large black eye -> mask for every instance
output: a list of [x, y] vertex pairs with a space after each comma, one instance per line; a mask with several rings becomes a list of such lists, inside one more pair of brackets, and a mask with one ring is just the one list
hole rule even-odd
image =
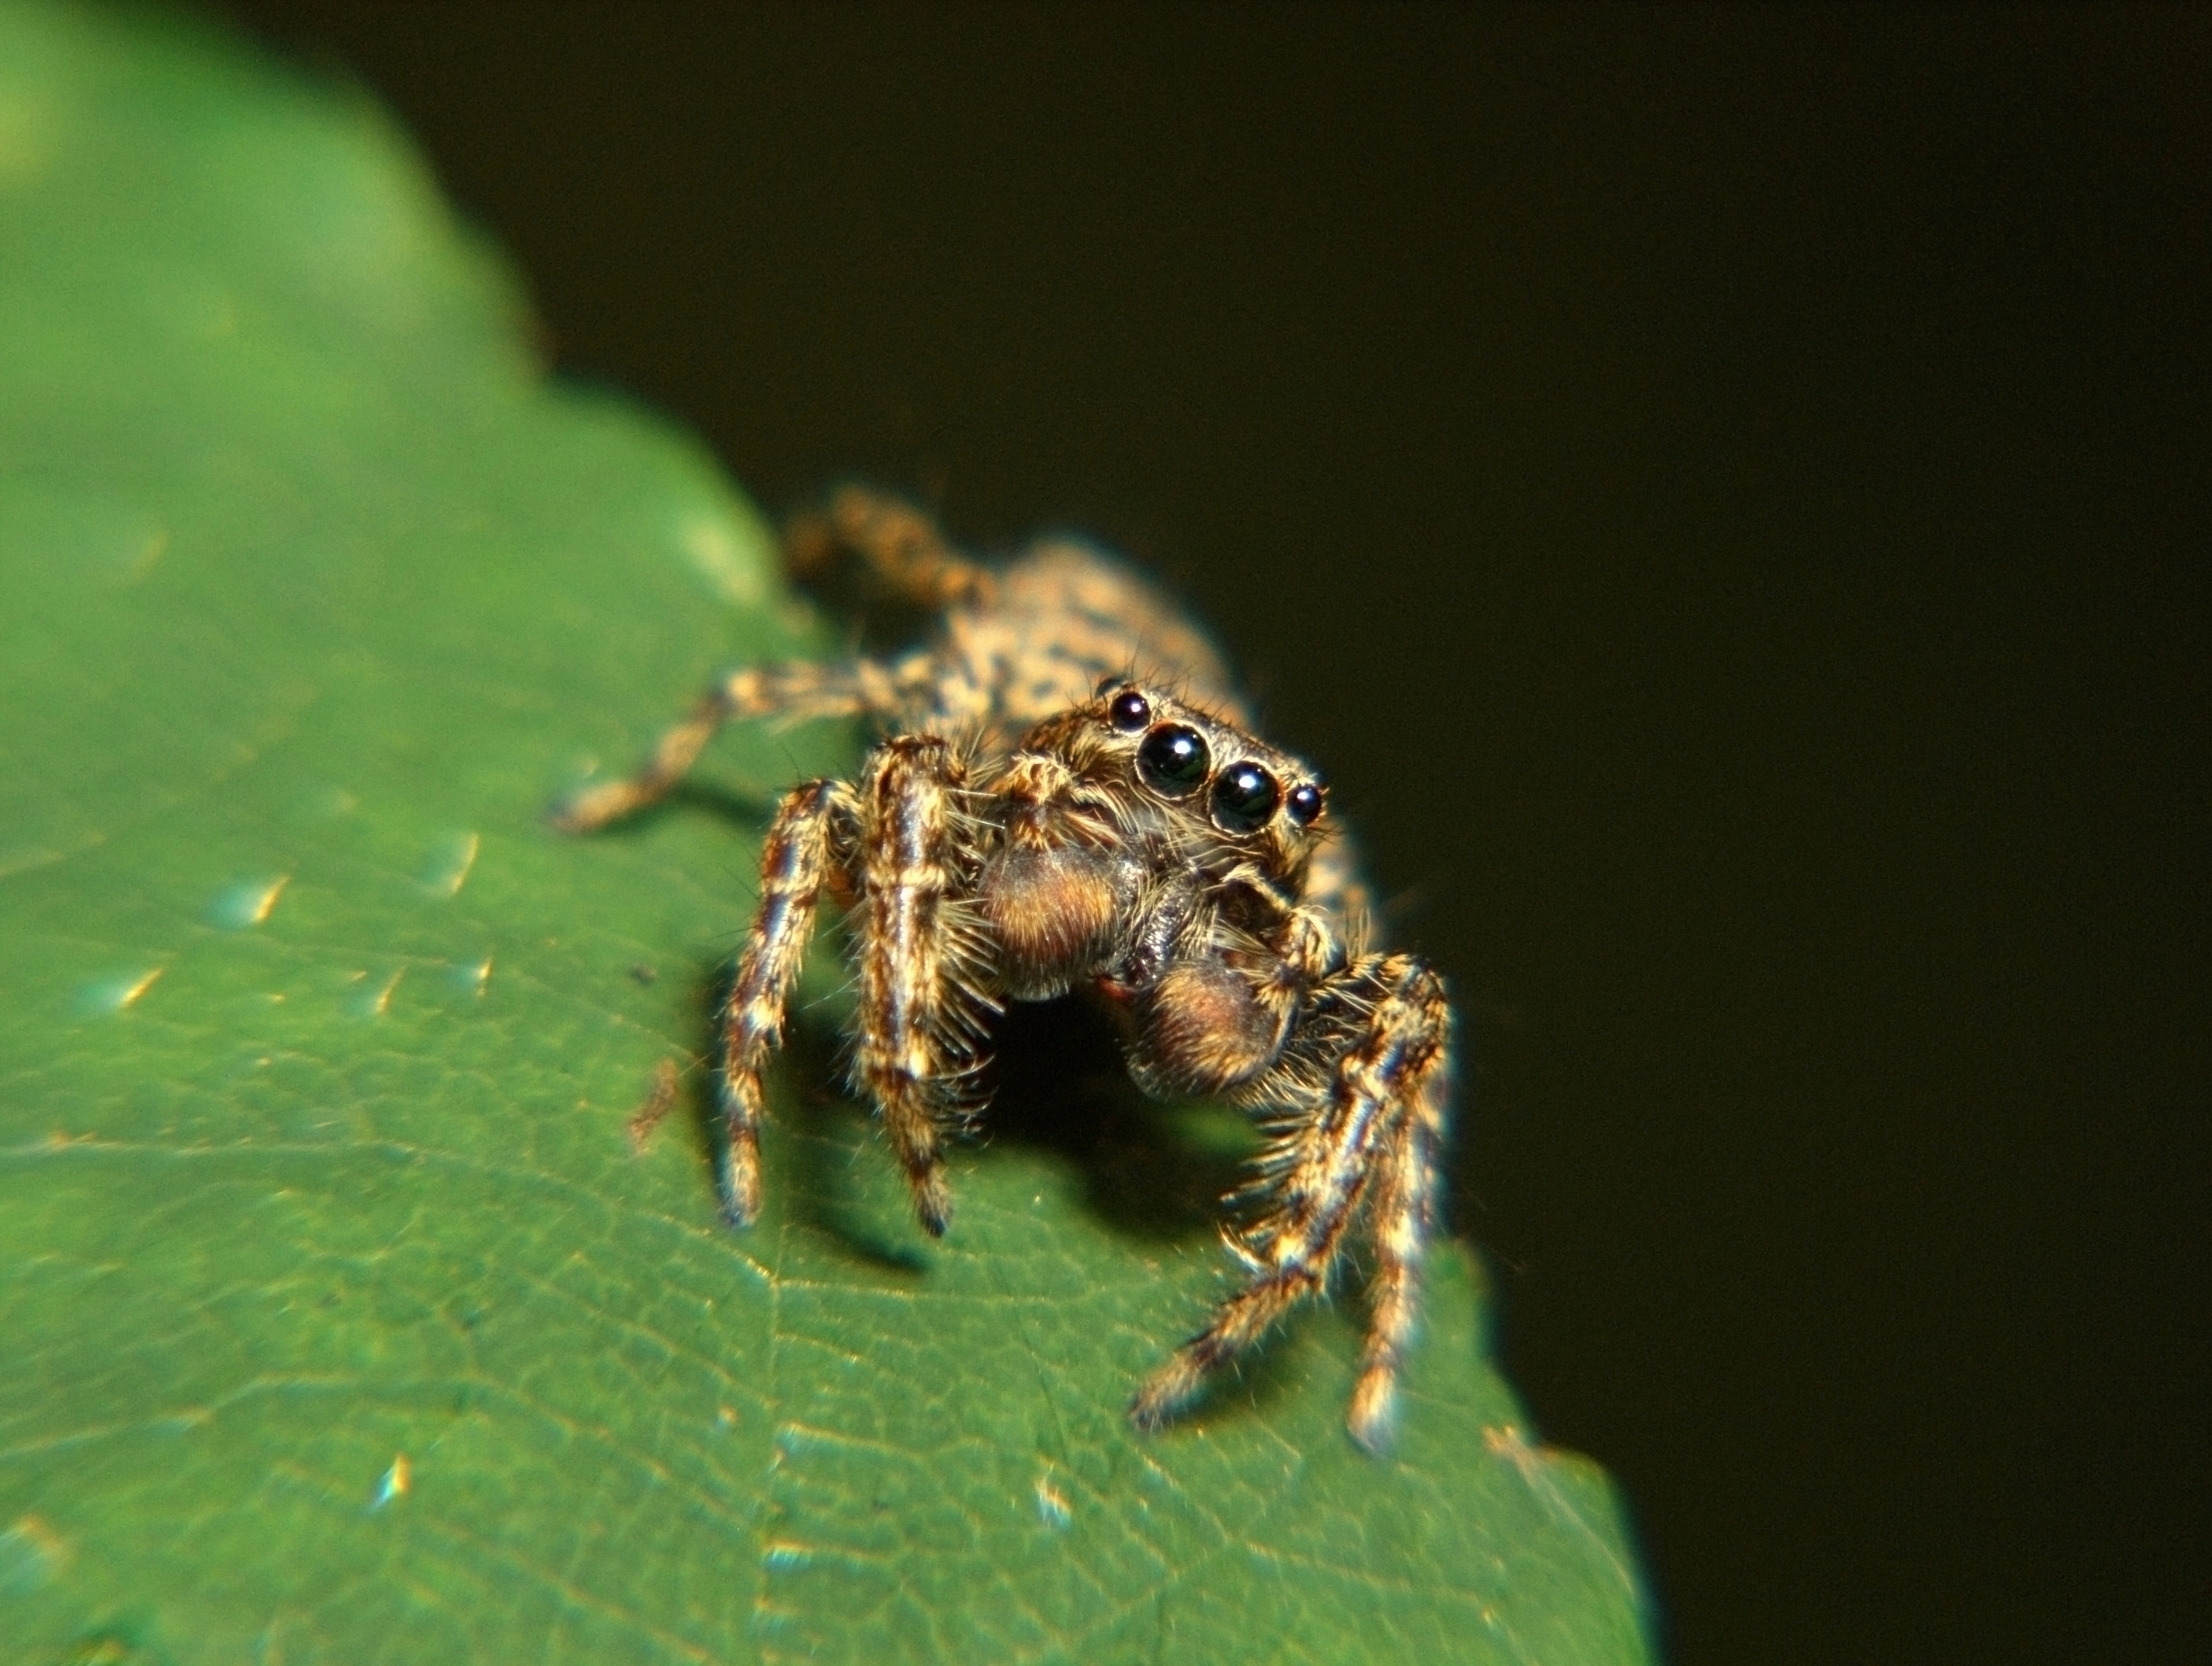
[[1229, 766], [1216, 778], [1212, 796], [1212, 818], [1224, 830], [1238, 834], [1253, 832], [1270, 820], [1279, 801], [1279, 789], [1273, 777], [1259, 765], [1246, 761]]
[[1303, 827], [1311, 824], [1321, 814], [1324, 807], [1324, 797], [1319, 787], [1306, 782], [1293, 788], [1287, 797], [1287, 812], [1293, 822]]
[[1142, 730], [1150, 721], [1151, 708], [1144, 695], [1135, 688], [1125, 688], [1110, 702], [1108, 711], [1109, 720], [1114, 729], [1127, 734]]
[[1138, 755], [1139, 772], [1146, 784], [1166, 797], [1186, 797], [1203, 784], [1210, 769], [1210, 755], [1205, 739], [1190, 727], [1177, 724], [1164, 724], [1153, 730], [1140, 745]]

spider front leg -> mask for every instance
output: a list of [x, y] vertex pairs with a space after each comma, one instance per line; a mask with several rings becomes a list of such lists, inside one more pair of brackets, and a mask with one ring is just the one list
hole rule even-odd
[[[1371, 1451], [1386, 1444], [1397, 1372], [1415, 1320], [1419, 1261], [1433, 1204], [1436, 1146], [1441, 1136], [1451, 1017], [1440, 980], [1421, 961], [1399, 955], [1362, 957], [1316, 988], [1305, 1010], [1322, 1041], [1322, 1059], [1297, 1037], [1273, 1073], [1298, 1117], [1262, 1161], [1270, 1212], [1231, 1245], [1249, 1274], [1245, 1286], [1219, 1304], [1209, 1322], [1146, 1382], [1129, 1408], [1139, 1428], [1154, 1430], [1194, 1397], [1213, 1370], [1253, 1345], [1291, 1305], [1321, 1291], [1362, 1199], [1375, 1187], [1378, 1260], [1370, 1332], [1347, 1420], [1354, 1439]], [[1316, 1064], [1326, 1065], [1326, 1079], [1317, 1092], [1305, 1078]], [[1269, 1085], [1264, 1078], [1252, 1097], [1266, 1097]]]
[[727, 1134], [718, 1162], [717, 1187], [725, 1216], [735, 1226], [750, 1226], [758, 1214], [761, 1194], [757, 1132], [763, 1112], [761, 1073], [770, 1053], [781, 1043], [784, 1016], [813, 926], [821, 890], [837, 873], [836, 848], [853, 842], [857, 817], [852, 789], [837, 781], [822, 779], [795, 788], [782, 800], [765, 840], [762, 856], [759, 904], [721, 1018], [721, 1102]]
[[1355, 1440], [1370, 1451], [1380, 1451], [1389, 1442], [1395, 1408], [1397, 1380], [1417, 1322], [1421, 1261], [1434, 1216], [1449, 1073], [1448, 1052], [1449, 1013], [1437, 981], [1423, 969], [1429, 988], [1419, 999], [1419, 1012], [1401, 1019], [1435, 1039], [1436, 1061], [1422, 1072], [1378, 1157], [1380, 1177], [1371, 1213], [1376, 1258], [1369, 1291], [1369, 1324], [1358, 1379], [1349, 1404], [1346, 1424]]
[[950, 741], [927, 736], [894, 739], [879, 745], [868, 761], [860, 790], [859, 1036], [854, 1074], [872, 1101], [908, 1180], [921, 1224], [933, 1236], [942, 1236], [950, 1223], [951, 1201], [939, 1154], [943, 1133], [966, 1116], [965, 1097], [984, 1022], [997, 1008], [985, 988], [989, 956], [968, 883], [975, 860], [969, 838], [977, 830], [964, 809], [966, 766]]

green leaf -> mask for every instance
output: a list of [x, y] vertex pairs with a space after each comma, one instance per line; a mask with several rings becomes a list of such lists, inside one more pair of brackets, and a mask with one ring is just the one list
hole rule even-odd
[[702, 1053], [714, 976], [747, 913], [762, 803], [799, 771], [850, 766], [850, 735], [732, 733], [708, 766], [726, 788], [592, 841], [550, 834], [541, 812], [596, 760], [622, 768], [719, 663], [820, 651], [836, 637], [781, 594], [763, 524], [693, 440], [623, 400], [544, 380], [513, 283], [441, 204], [420, 162], [377, 108], [177, 21], [16, 4], [0, 9], [0, 1657], [10, 1661], [1531, 1660], [1644, 1658], [1644, 1613], [1616, 1501], [1594, 1467], [1527, 1442], [1513, 1398], [1486, 1359], [1478, 1264], [1442, 1250], [1394, 1460], [1367, 1459], [1342, 1434], [1358, 1304], [1304, 1315], [1194, 1421], [1145, 1440], [1123, 1422], [1125, 1396], [1226, 1278], [1204, 1207], [1224, 1166], [1218, 1119], [1139, 1110], [1098, 1059], [1044, 1048], [994, 1141], [962, 1155], [954, 1236], [927, 1244], [864, 1118], [831, 1095], [837, 970], [817, 954], [809, 1035], [778, 1079], [765, 1219], [744, 1236], [718, 1226], [695, 1113], [634, 1155], [624, 1127], [659, 1061]]

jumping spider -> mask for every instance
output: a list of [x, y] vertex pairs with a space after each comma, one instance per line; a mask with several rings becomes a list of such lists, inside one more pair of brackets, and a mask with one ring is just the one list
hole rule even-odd
[[854, 1073], [908, 1176], [922, 1226], [941, 1236], [951, 1213], [940, 1146], [981, 1110], [975, 1084], [1000, 1005], [1088, 988], [1118, 1013], [1132, 1078], [1154, 1097], [1219, 1095], [1255, 1114], [1269, 1135], [1249, 1192], [1254, 1218], [1225, 1235], [1244, 1282], [1138, 1391], [1128, 1411], [1139, 1428], [1157, 1428], [1294, 1304], [1322, 1290], [1356, 1213], [1367, 1209], [1375, 1245], [1369, 1331], [1347, 1424], [1364, 1448], [1388, 1441], [1396, 1378], [1414, 1326], [1419, 1262], [1433, 1212], [1449, 1079], [1450, 1012], [1440, 978], [1418, 958], [1366, 948], [1364, 894], [1346, 840], [1334, 836], [1323, 787], [1304, 763], [1256, 739], [1218, 655], [1193, 624], [1130, 571], [1079, 544], [1047, 541], [995, 570], [952, 551], [927, 518], [900, 502], [850, 487], [788, 529], [786, 556], [795, 577], [815, 577], [848, 557], [890, 600], [942, 615], [933, 642], [896, 657], [742, 667], [716, 683], [635, 776], [578, 793], [556, 815], [567, 830], [591, 831], [662, 798], [684, 777], [720, 725], [736, 719], [863, 716], [881, 734], [854, 781], [809, 781], [783, 797], [763, 848], [759, 904], [720, 1021], [720, 1097], [726, 1128], [717, 1177], [724, 1215], [741, 1227], [758, 1213], [763, 1081], [824, 891], [847, 909], [859, 979]]

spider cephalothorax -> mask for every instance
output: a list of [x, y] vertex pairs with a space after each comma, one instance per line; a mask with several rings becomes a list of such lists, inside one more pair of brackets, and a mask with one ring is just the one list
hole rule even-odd
[[1252, 1188], [1252, 1222], [1229, 1237], [1247, 1281], [1140, 1390], [1130, 1410], [1140, 1426], [1157, 1426], [1292, 1304], [1322, 1288], [1356, 1214], [1369, 1215], [1376, 1248], [1368, 1344], [1348, 1422], [1370, 1448], [1386, 1436], [1397, 1371], [1413, 1324], [1417, 1267], [1432, 1209], [1449, 1072], [1449, 1011], [1439, 978], [1416, 958], [1366, 948], [1363, 888], [1312, 770], [1254, 735], [1213, 651], [1182, 616], [1127, 570], [1079, 544], [1045, 544], [1000, 570], [966, 562], [907, 506], [853, 488], [793, 528], [787, 548], [796, 573], [851, 553], [902, 601], [943, 610], [938, 639], [897, 659], [743, 668], [719, 682], [637, 776], [580, 793], [558, 817], [570, 830], [592, 830], [665, 794], [722, 722], [738, 717], [867, 716], [882, 735], [854, 781], [811, 781], [785, 795], [763, 848], [760, 904], [721, 1019], [722, 1207], [733, 1225], [749, 1225], [759, 1209], [761, 1083], [824, 890], [848, 903], [858, 986], [854, 1072], [908, 1175], [923, 1226], [941, 1235], [951, 1219], [941, 1145], [977, 1109], [973, 1086], [998, 1007], [1089, 988], [1119, 1013], [1132, 1078], [1154, 1097], [1223, 1094], [1259, 1115], [1270, 1134]]

